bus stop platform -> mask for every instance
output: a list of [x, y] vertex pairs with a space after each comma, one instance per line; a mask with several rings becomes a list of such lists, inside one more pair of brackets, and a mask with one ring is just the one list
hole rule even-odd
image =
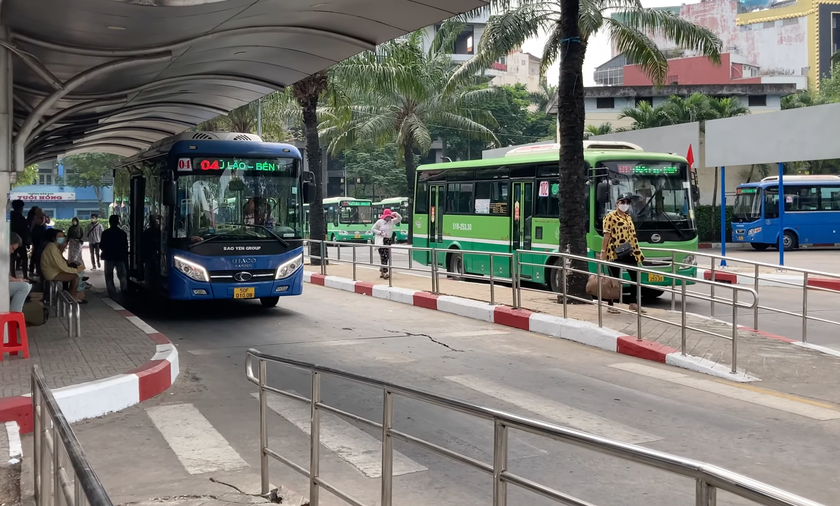
[[0, 362], [0, 425], [10, 421], [17, 421], [23, 434], [32, 431], [30, 389], [31, 367], [38, 364], [70, 422], [99, 416], [136, 404], [161, 392], [171, 385], [178, 373], [178, 360], [177, 351], [167, 338], [104, 295], [104, 276], [100, 271], [89, 271], [94, 288], [87, 290], [86, 298], [89, 302], [81, 306], [81, 337], [68, 337], [67, 319], [52, 315], [43, 326], [27, 326], [30, 359], [6, 354]]
[[[767, 389], [840, 405], [840, 392], [835, 388], [840, 380], [840, 351], [798, 346], [790, 339], [740, 327], [737, 332], [737, 374], [731, 374], [732, 340], [692, 330], [686, 330], [686, 358], [680, 352], [682, 335], [681, 312], [647, 307], [642, 319], [641, 341], [637, 339], [637, 321], [634, 313], [610, 314], [604, 309], [602, 316], [603, 327], [598, 327], [597, 305], [567, 305], [567, 318], [563, 318], [563, 309], [555, 294], [547, 291], [521, 290], [521, 310], [511, 309], [512, 291], [509, 285], [496, 284], [494, 292], [495, 306], [489, 306], [490, 284], [483, 282], [454, 281], [440, 274], [438, 296], [430, 293], [431, 279], [428, 275], [395, 270], [390, 281], [380, 278], [378, 269], [357, 265], [354, 282], [352, 265], [331, 260], [324, 277], [319, 266], [306, 265], [306, 279], [311, 283], [449, 312], [571, 340], [603, 349], [703, 372], [734, 381], [752, 383], [750, 388]], [[730, 323], [687, 312], [685, 325], [725, 336], [733, 335]]]

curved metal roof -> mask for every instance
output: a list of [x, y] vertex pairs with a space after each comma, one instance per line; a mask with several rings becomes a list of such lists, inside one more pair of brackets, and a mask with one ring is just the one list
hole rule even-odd
[[18, 143], [27, 145], [22, 158], [17, 150], [16, 166], [46, 160], [61, 154], [85, 151], [104, 151], [129, 156], [159, 140], [262, 97], [362, 51], [403, 34], [484, 5], [485, 0], [1, 0], [0, 22], [11, 31], [11, 43], [2, 43], [14, 52], [14, 111]]

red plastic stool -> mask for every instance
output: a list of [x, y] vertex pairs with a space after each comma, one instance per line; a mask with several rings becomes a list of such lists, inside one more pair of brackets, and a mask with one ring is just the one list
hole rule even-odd
[[20, 312], [5, 312], [0, 314], [0, 329], [4, 329], [8, 328], [8, 343], [2, 343], [2, 331], [0, 330], [0, 361], [2, 361], [5, 353], [9, 353], [10, 356], [17, 355], [22, 350], [24, 358], [29, 358], [29, 349], [24, 314]]

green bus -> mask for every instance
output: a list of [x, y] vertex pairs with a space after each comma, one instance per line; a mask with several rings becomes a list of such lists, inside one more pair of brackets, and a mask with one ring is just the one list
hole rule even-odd
[[[549, 144], [514, 149], [502, 158], [442, 163], [420, 166], [417, 170], [413, 219], [413, 245], [417, 247], [507, 253], [518, 251], [558, 252], [559, 238], [559, 146]], [[645, 152], [638, 146], [624, 142], [585, 141], [585, 161], [589, 176], [586, 188], [587, 214], [580, 218], [586, 221], [588, 256], [592, 258], [601, 251], [603, 217], [614, 209], [617, 196], [628, 191], [638, 196], [631, 211], [641, 247], [645, 249], [645, 266], [664, 273], [642, 275], [644, 297], [656, 297], [664, 292], [655, 286], [670, 286], [671, 252], [657, 253], [656, 248], [671, 248], [696, 252], [698, 240], [694, 217], [694, 202], [699, 195], [686, 159], [677, 155]], [[438, 253], [436, 262], [451, 272], [490, 275], [490, 255], [457, 255], [444, 251]], [[521, 279], [545, 285], [556, 291], [562, 290], [561, 271], [521, 265]], [[694, 255], [682, 254], [674, 257], [678, 265], [689, 265], [676, 271], [680, 275], [695, 277], [696, 267]], [[495, 276], [510, 277], [510, 260], [505, 257], [493, 257]], [[519, 254], [520, 262], [534, 264], [557, 263], [557, 259], [538, 254]], [[430, 263], [430, 251], [414, 251], [413, 259], [426, 266]], [[595, 273], [595, 265], [590, 262], [589, 270]]]
[[403, 219], [401, 223], [394, 228], [394, 235], [397, 242], [407, 242], [408, 238], [408, 221], [410, 217], [408, 206], [408, 197], [394, 197], [381, 200], [373, 203], [373, 210], [374, 218], [377, 219], [385, 209], [389, 209], [393, 212], [398, 212]]
[[372, 201], [365, 199], [357, 199], [349, 197], [335, 197], [322, 200], [327, 224], [327, 237], [328, 241], [371, 243], [373, 236], [371, 229], [376, 219], [373, 213]]

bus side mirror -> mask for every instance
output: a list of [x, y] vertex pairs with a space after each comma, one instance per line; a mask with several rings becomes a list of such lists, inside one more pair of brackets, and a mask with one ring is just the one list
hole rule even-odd
[[608, 202], [609, 198], [609, 191], [610, 185], [606, 182], [602, 182], [597, 185], [596, 190], [596, 202], [599, 204], [604, 204]]
[[696, 185], [692, 184], [691, 188], [692, 194], [692, 199], [696, 205], [697, 204], [698, 204], [700, 200], [700, 189], [698, 185]]
[[306, 180], [303, 185], [304, 203], [310, 203], [314, 202], [315, 198], [315, 192], [316, 188], [314, 184]]
[[163, 205], [172, 207], [176, 205], [177, 201], [177, 185], [176, 181], [165, 181], [163, 187], [163, 195], [162, 193]]

